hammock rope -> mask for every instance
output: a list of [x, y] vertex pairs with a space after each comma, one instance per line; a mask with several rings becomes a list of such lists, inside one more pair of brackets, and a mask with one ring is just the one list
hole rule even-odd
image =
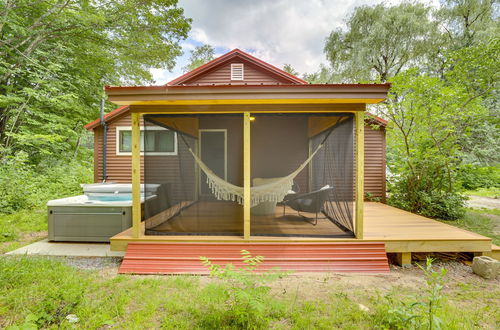
[[[292, 188], [295, 177], [308, 165], [319, 150], [324, 146], [322, 142], [315, 150], [297, 169], [286, 176], [269, 183], [251, 187], [251, 207], [255, 206], [263, 202], [281, 202]], [[212, 192], [218, 200], [233, 201], [243, 205], [243, 187], [235, 185], [221, 178], [216, 174], [189, 148], [189, 151], [202, 171], [206, 174], [207, 179], [207, 183]]]

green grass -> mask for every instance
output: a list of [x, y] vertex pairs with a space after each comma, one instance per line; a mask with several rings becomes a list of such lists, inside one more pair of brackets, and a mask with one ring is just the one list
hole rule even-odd
[[0, 213], [0, 253], [4, 253], [30, 243], [39, 239], [41, 236], [36, 234], [47, 231], [47, 213], [46, 208], [42, 210], [22, 210], [12, 214], [4, 214]]
[[[94, 271], [77, 270], [60, 261], [41, 257], [1, 257], [0, 265], [0, 327], [25, 328], [36, 326], [50, 329], [63, 328], [91, 329], [109, 327], [138, 329], [149, 328], [180, 329], [197, 329], [232, 328], [227, 321], [231, 316], [232, 311], [228, 309], [223, 283], [219, 280], [190, 276], [168, 276], [156, 277], [107, 275]], [[307, 283], [301, 283], [301, 290], [284, 289], [276, 285], [265, 301], [266, 308], [263, 312], [266, 325], [258, 328], [293, 329], [315, 328], [326, 329], [340, 328], [347, 329], [383, 329], [396, 328], [397, 323], [393, 311], [400, 311], [414, 302], [422, 299], [422, 288], [417, 285], [405, 286], [394, 285], [389, 290], [374, 286], [370, 291], [353, 286], [333, 277], [323, 281], [311, 280]], [[480, 281], [469, 283], [465, 280], [447, 282], [446, 302], [438, 314], [445, 323], [443, 329], [466, 329], [479, 327], [496, 328], [500, 321], [500, 309], [495, 302], [500, 292], [499, 287]], [[72, 326], [65, 317], [69, 314], [75, 314], [80, 320]], [[321, 288], [315, 296], [304, 296], [314, 286]], [[370, 311], [361, 311], [359, 303], [368, 307]], [[280, 284], [286, 286], [289, 278], [284, 278]]]
[[15, 240], [24, 233], [38, 232], [47, 230], [47, 210], [23, 210], [12, 214], [0, 214], [0, 242], [12, 241]]
[[454, 221], [450, 221], [440, 220], [443, 222], [448, 224], [492, 238], [492, 243], [498, 245], [500, 244], [500, 235], [494, 233], [495, 221], [490, 217], [486, 216], [486, 214], [491, 214], [500, 216], [500, 210], [496, 209], [467, 209], [465, 215], [460, 219]]
[[463, 193], [466, 195], [472, 195], [484, 197], [495, 198], [500, 198], [500, 188], [498, 187], [493, 187], [489, 188], [480, 188], [476, 190], [468, 190]]

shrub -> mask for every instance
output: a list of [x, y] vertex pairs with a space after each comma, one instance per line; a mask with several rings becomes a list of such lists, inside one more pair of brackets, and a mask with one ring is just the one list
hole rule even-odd
[[457, 220], [464, 216], [465, 212], [465, 202], [466, 198], [458, 193], [454, 192], [450, 193], [440, 192], [435, 191], [428, 194], [422, 194], [423, 206], [420, 213], [424, 216], [446, 220]]
[[462, 217], [465, 213], [465, 203], [466, 197], [455, 191], [448, 192], [437, 190], [426, 191], [425, 189], [408, 189], [409, 183], [404, 179], [399, 179], [392, 185], [390, 198], [387, 200], [391, 205], [420, 214], [427, 217], [436, 218], [446, 220], [456, 220]]
[[24, 152], [19, 152], [15, 155], [6, 157], [0, 163], [0, 213], [11, 213], [23, 209], [31, 209], [43, 206], [48, 200], [58, 198], [69, 196], [81, 193], [80, 183], [92, 182], [92, 165], [88, 162], [77, 160], [52, 160], [48, 159], [35, 166], [30, 164], [28, 160], [28, 155]]
[[460, 168], [459, 175], [459, 179], [463, 188], [469, 190], [476, 190], [480, 188], [500, 187], [500, 167], [482, 167], [474, 165], [464, 165]]

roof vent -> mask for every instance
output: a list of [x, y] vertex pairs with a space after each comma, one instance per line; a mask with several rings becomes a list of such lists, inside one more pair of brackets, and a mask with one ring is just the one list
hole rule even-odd
[[232, 63], [231, 66], [231, 80], [244, 80], [244, 65], [241, 63]]

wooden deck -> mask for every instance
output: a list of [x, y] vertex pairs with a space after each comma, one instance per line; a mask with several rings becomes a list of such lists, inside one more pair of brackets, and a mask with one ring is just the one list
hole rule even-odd
[[360, 240], [349, 238], [324, 238], [253, 236], [248, 240], [244, 240], [242, 236], [221, 236], [211, 235], [203, 236], [185, 235], [157, 236], [141, 234], [139, 238], [132, 238], [131, 228], [111, 238], [111, 250], [125, 250], [129, 242], [157, 243], [162, 242], [287, 242], [295, 241], [300, 242], [346, 242], [351, 241], [384, 242], [388, 253], [427, 252], [492, 252], [491, 239], [468, 231], [398, 209], [384, 204], [372, 202], [364, 202], [364, 238]]

